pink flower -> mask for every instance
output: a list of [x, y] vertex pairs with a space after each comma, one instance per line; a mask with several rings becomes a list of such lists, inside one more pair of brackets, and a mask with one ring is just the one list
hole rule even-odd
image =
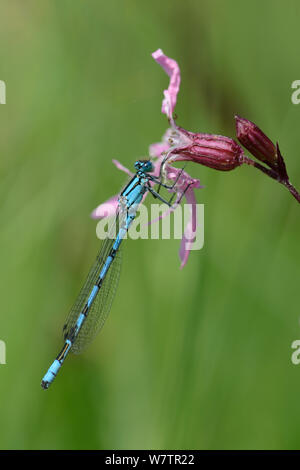
[[[236, 115], [235, 117], [236, 123], [236, 131], [237, 137], [241, 144], [254, 156], [259, 160], [264, 163], [273, 170], [269, 171], [263, 167], [256, 166], [273, 178], [279, 180], [277, 181], [290, 185], [289, 180], [284, 159], [280, 151], [278, 143], [277, 142], [276, 147], [273, 143], [256, 124], [246, 119]], [[250, 159], [244, 157], [244, 162], [255, 166], [255, 163]], [[294, 196], [298, 200], [298, 194], [289, 186], [288, 186]]]
[[163, 54], [162, 50], [160, 49], [152, 54], [153, 58], [159, 63], [170, 77], [169, 87], [164, 92], [164, 98], [162, 106], [162, 112], [167, 115], [171, 128], [167, 131], [162, 143], [167, 147], [160, 171], [161, 177], [166, 175], [165, 166], [176, 161], [193, 161], [217, 170], [229, 171], [244, 163], [256, 168], [285, 186], [300, 204], [300, 195], [290, 181], [288, 176], [284, 159], [280, 151], [278, 143], [276, 145], [252, 122], [236, 115], [236, 132], [239, 142], [259, 160], [270, 168], [260, 164], [245, 155], [242, 149], [234, 139], [218, 135], [190, 132], [176, 125], [173, 115], [180, 83], [180, 72], [177, 62]]
[[168, 89], [164, 91], [164, 99], [162, 103], [162, 113], [166, 114], [169, 119], [172, 119], [172, 114], [173, 114], [177, 99], [177, 95], [179, 91], [180, 83], [181, 79], [179, 66], [175, 60], [168, 57], [163, 53], [161, 49], [159, 49], [153, 53], [152, 56], [156, 61], [158, 63], [163, 67], [165, 71], [170, 77], [170, 81]]
[[276, 148], [272, 141], [265, 135], [257, 125], [250, 121], [237, 115], [235, 116], [236, 124], [236, 134], [238, 139], [247, 150], [251, 153], [258, 159], [264, 162], [273, 164], [277, 159]]
[[223, 171], [230, 171], [243, 163], [243, 150], [233, 139], [223, 136], [205, 133], [194, 133], [177, 126], [173, 118], [173, 114], [179, 89], [180, 79], [180, 71], [177, 63], [163, 54], [160, 49], [152, 54], [153, 58], [161, 65], [170, 77], [170, 83], [168, 89], [163, 92], [165, 97], [163, 101], [162, 112], [168, 116], [171, 127], [167, 136], [168, 137], [169, 149], [164, 161], [163, 165], [177, 161], [191, 161], [202, 164], [211, 168]]
[[236, 123], [236, 134], [239, 141], [251, 154], [271, 168], [274, 171], [272, 176], [280, 181], [288, 182], [289, 178], [287, 172], [285, 162], [281, 154], [278, 144], [275, 146], [273, 143], [256, 124], [246, 119], [236, 115], [235, 117]]
[[[172, 116], [175, 107], [180, 84], [180, 70], [176, 61], [164, 55], [160, 49], [152, 54], [153, 58], [162, 66], [170, 78], [169, 88], [164, 91], [164, 98], [162, 104], [162, 112], [166, 114], [173, 129], [167, 131], [161, 143], [157, 143], [150, 145], [149, 154], [152, 160], [154, 167], [153, 175], [159, 178], [162, 164], [167, 157], [172, 155], [173, 161], [175, 156], [173, 149], [177, 150], [181, 147], [186, 147], [190, 142], [190, 136], [186, 135], [187, 131], [182, 130], [177, 143], [175, 132], [180, 128], [176, 126]], [[190, 218], [187, 223], [181, 244], [179, 254], [181, 261], [181, 268], [186, 264], [193, 242], [193, 237], [198, 223], [196, 216], [196, 200], [194, 190], [202, 187], [199, 180], [193, 178], [186, 172], [171, 166], [167, 161], [164, 165], [164, 175], [169, 181], [174, 182], [177, 180], [176, 184], [170, 192], [176, 193], [174, 206], [166, 211], [159, 219], [167, 216], [173, 211], [183, 192], [185, 191], [184, 197], [190, 206]], [[118, 196], [116, 195], [100, 205], [92, 212], [91, 216], [96, 219], [107, 217], [111, 216], [115, 214], [118, 206]], [[130, 176], [134, 175], [117, 160], [112, 160], [116, 167]], [[149, 223], [154, 223], [158, 220], [154, 220]]]
[[176, 161], [192, 161], [196, 163], [199, 163], [211, 168], [223, 171], [229, 171], [239, 166], [243, 163], [243, 157], [244, 153], [241, 147], [232, 139], [228, 137], [210, 134], [196, 133], [189, 132], [177, 126], [177, 132], [186, 136], [189, 141], [185, 148], [174, 149], [169, 153], [168, 163]]

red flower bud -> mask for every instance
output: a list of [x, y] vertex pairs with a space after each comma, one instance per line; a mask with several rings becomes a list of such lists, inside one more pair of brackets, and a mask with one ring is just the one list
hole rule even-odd
[[277, 166], [277, 157], [278, 159], [276, 148], [272, 141], [252, 122], [239, 116], [235, 116], [236, 124], [236, 134], [239, 141], [247, 150], [259, 160], [268, 164], [272, 167]]
[[178, 127], [177, 132], [184, 134], [187, 145], [181, 148], [178, 148], [173, 151], [173, 155], [168, 160], [169, 162], [174, 161], [181, 161], [190, 160], [196, 163], [202, 164], [211, 168], [223, 171], [229, 171], [239, 166], [243, 163], [243, 150], [233, 139], [223, 136], [210, 134], [196, 133], [189, 132], [182, 128]]

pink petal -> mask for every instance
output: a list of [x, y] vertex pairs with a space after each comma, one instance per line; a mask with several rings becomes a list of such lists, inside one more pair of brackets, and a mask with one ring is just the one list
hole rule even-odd
[[187, 202], [190, 206], [190, 210], [191, 216], [186, 226], [182, 240], [179, 252], [179, 256], [181, 260], [181, 264], [180, 268], [183, 268], [187, 262], [190, 252], [190, 247], [193, 243], [193, 236], [195, 235], [197, 224], [196, 201], [193, 188], [189, 188], [185, 195]]
[[168, 143], [160, 142], [159, 143], [155, 143], [151, 145], [150, 144], [149, 151], [150, 156], [155, 157], [160, 157], [162, 153], [168, 150], [170, 146]]
[[93, 211], [91, 215], [92, 218], [97, 219], [107, 217], [114, 215], [115, 215], [117, 207], [118, 207], [118, 195], [114, 196], [105, 202], [101, 204], [95, 209]]
[[132, 177], [134, 173], [133, 173], [128, 169], [121, 164], [118, 160], [114, 159], [112, 161], [117, 168], [122, 171], [129, 175], [131, 177]]
[[156, 62], [161, 65], [170, 78], [169, 86], [167, 90], [164, 91], [164, 95], [165, 97], [162, 103], [162, 113], [166, 114], [171, 120], [175, 106], [180, 85], [180, 70], [178, 65], [176, 61], [166, 56], [160, 48], [152, 54], [152, 56]]
[[[177, 200], [173, 201], [175, 205], [179, 200], [188, 183], [190, 186], [185, 195], [186, 200], [189, 205], [190, 217], [186, 226], [181, 243], [179, 254], [181, 261], [181, 269], [184, 267], [188, 259], [190, 252], [190, 248], [194, 241], [193, 239], [196, 232], [197, 223], [196, 200], [194, 190], [203, 187], [198, 179], [193, 179], [187, 172], [183, 171], [179, 168], [175, 168], [167, 165], [166, 170], [168, 179], [174, 182], [177, 178], [180, 171], [180, 176], [176, 184]], [[159, 217], [148, 222], [148, 225], [155, 223], [169, 215], [175, 209], [170, 208], [162, 213]], [[175, 187], [174, 190], [169, 192], [175, 192]]]
[[192, 178], [186, 171], [182, 171], [180, 168], [176, 168], [169, 165], [168, 166], [167, 164], [166, 169], [167, 178], [174, 181], [178, 178], [179, 173], [181, 174], [180, 175], [176, 185], [177, 190], [181, 191], [185, 191], [184, 190], [188, 184], [190, 184], [190, 188], [198, 189], [199, 188], [203, 188], [200, 183], [200, 180]]
[[148, 222], [148, 225], [150, 225], [154, 223], [156, 223], [172, 213], [174, 210], [173, 208], [169, 208], [158, 217], [157, 218], [152, 220]]

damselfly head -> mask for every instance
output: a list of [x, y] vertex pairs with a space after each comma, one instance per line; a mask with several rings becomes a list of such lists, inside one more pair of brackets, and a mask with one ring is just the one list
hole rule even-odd
[[136, 170], [141, 170], [145, 172], [150, 172], [154, 171], [154, 168], [152, 162], [149, 160], [137, 160], [134, 165]]

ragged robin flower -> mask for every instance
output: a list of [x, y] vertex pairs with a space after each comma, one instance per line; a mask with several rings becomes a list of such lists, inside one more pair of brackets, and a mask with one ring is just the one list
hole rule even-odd
[[[166, 132], [161, 142], [150, 145], [149, 152], [154, 168], [153, 176], [164, 177], [170, 181], [177, 181], [172, 191], [176, 193], [178, 201], [184, 187], [188, 186], [185, 196], [187, 202], [191, 208], [191, 217], [186, 226], [179, 253], [182, 268], [186, 263], [192, 246], [191, 235], [197, 225], [196, 212], [194, 208], [196, 201], [194, 190], [201, 187], [199, 180], [193, 178], [186, 172], [173, 167], [172, 163], [179, 161], [191, 161], [220, 171], [230, 171], [245, 163], [258, 169], [287, 187], [293, 196], [300, 202], [300, 196], [289, 180], [284, 162], [278, 144], [274, 145], [270, 139], [252, 122], [236, 115], [236, 125], [237, 137], [241, 144], [259, 160], [268, 166], [268, 168], [246, 156], [242, 148], [234, 139], [222, 135], [190, 132], [177, 125], [173, 115], [176, 104], [181, 79], [179, 66], [175, 60], [168, 57], [159, 49], [152, 54], [156, 62], [161, 65], [170, 78], [169, 87], [165, 90], [161, 110], [168, 118], [170, 127]], [[92, 217], [96, 219], [108, 217], [114, 215], [118, 206], [118, 195], [113, 197], [97, 207], [92, 213]], [[113, 160], [116, 167], [130, 176], [134, 175], [117, 160]], [[173, 208], [165, 212], [162, 217], [167, 216]]]
[[267, 166], [262, 165], [248, 157], [236, 141], [228, 137], [212, 134], [196, 133], [185, 130], [177, 125], [173, 116], [180, 84], [180, 72], [177, 62], [165, 55], [160, 48], [151, 55], [170, 77], [170, 81], [168, 89], [164, 91], [164, 98], [162, 106], [162, 112], [167, 115], [171, 127], [166, 133], [163, 139], [165, 146], [163, 161], [160, 174], [165, 177], [165, 165], [180, 161], [192, 161], [217, 170], [228, 171], [236, 168], [244, 163], [253, 166], [285, 186], [300, 204], [300, 195], [290, 181], [286, 170], [286, 166], [278, 144], [274, 145], [272, 141], [265, 135], [257, 125], [246, 119], [236, 116], [236, 131], [238, 140], [250, 153]]
[[180, 70], [177, 62], [166, 56], [160, 49], [152, 54], [153, 58], [159, 63], [170, 77], [170, 83], [168, 89], [164, 91], [164, 98], [162, 106], [162, 112], [167, 115], [171, 127], [164, 137], [164, 141], [168, 146], [164, 160], [164, 166], [167, 162], [170, 164], [176, 161], [192, 161], [217, 170], [225, 171], [229, 171], [239, 166], [243, 163], [243, 156], [244, 152], [237, 142], [230, 138], [221, 135], [202, 133], [195, 133], [186, 130], [176, 124], [173, 115], [174, 109], [176, 104], [180, 81]]

